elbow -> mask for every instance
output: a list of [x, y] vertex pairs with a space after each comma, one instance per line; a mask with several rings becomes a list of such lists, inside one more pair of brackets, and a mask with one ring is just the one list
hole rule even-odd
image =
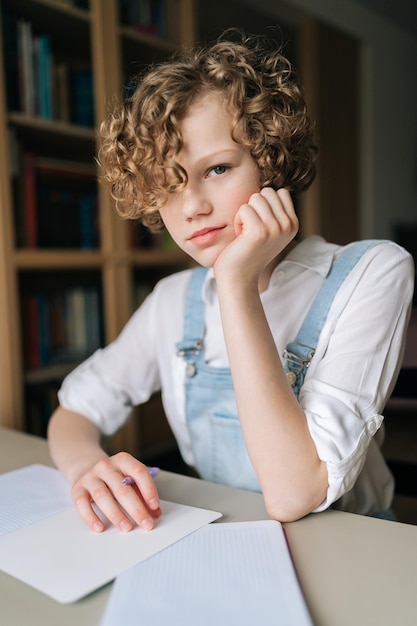
[[327, 481], [317, 484], [314, 489], [298, 489], [295, 487], [289, 492], [279, 494], [275, 489], [270, 492], [264, 492], [264, 501], [267, 512], [270, 518], [282, 523], [296, 521], [306, 516], [315, 510], [326, 500], [328, 486]]
[[293, 522], [301, 519], [313, 511], [317, 507], [301, 506], [292, 502], [280, 503], [270, 503], [265, 501], [266, 510], [270, 519], [280, 522], [280, 523]]
[[323, 502], [324, 497], [316, 501], [307, 500], [297, 501], [291, 500], [276, 502], [278, 501], [270, 502], [265, 499], [265, 504], [268, 516], [272, 519], [282, 523], [289, 522], [293, 522], [301, 519], [309, 514], [313, 511]]

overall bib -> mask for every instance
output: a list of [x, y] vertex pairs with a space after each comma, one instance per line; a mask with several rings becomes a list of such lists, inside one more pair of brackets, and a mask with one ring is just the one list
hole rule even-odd
[[[191, 438], [196, 468], [203, 479], [235, 487], [261, 492], [260, 486], [247, 452], [238, 417], [230, 368], [212, 368], [205, 363], [204, 342], [204, 303], [202, 297], [202, 290], [207, 268], [196, 268], [191, 274], [186, 298], [183, 340], [177, 343], [177, 354], [186, 361], [185, 394], [187, 427]], [[287, 345], [283, 355], [286, 360], [285, 368], [288, 380], [297, 398], [315, 350], [320, 333], [334, 298], [341, 284], [366, 250], [382, 242], [376, 239], [357, 243], [345, 250], [333, 264], [294, 341]]]

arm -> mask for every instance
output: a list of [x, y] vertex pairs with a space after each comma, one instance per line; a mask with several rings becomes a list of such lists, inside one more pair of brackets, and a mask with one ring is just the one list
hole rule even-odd
[[[92, 506], [93, 501], [113, 524], [123, 531], [130, 531], [133, 527], [132, 522], [123, 510], [125, 510], [136, 524], [146, 530], [150, 530], [154, 524], [153, 518], [158, 517], [160, 513], [158, 494], [155, 486], [145, 466], [127, 453], [120, 453], [110, 457], [105, 453], [100, 444], [100, 431], [94, 424], [80, 414], [59, 407], [51, 417], [48, 428], [48, 437], [51, 455], [57, 466], [72, 484], [72, 496], [75, 506], [85, 522], [93, 531], [100, 532], [104, 530], [104, 525]], [[122, 485], [122, 478], [130, 474], [135, 480], [137, 486]]]
[[248, 451], [259, 480], [269, 514], [280, 521], [295, 520], [310, 512], [325, 499], [327, 488], [327, 466], [319, 459], [315, 445], [308, 428], [306, 418], [287, 381], [262, 305], [259, 293], [266, 286], [277, 257], [295, 236], [298, 224], [289, 194], [283, 189], [277, 193], [271, 189], [265, 189], [250, 198], [249, 204], [242, 206], [236, 217], [237, 239], [219, 256], [214, 268], [218, 289], [223, 328], [235, 390], [241, 425]]

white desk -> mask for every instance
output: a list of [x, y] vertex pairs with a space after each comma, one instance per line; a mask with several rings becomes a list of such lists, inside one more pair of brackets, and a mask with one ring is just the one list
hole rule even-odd
[[[416, 626], [417, 619], [417, 527], [332, 511], [309, 516], [297, 522], [285, 525], [301, 584], [314, 622], [318, 626]], [[99, 624], [108, 596], [110, 585], [72, 605], [61, 605], [22, 583], [0, 572], [0, 624], [6, 626], [95, 626]], [[162, 471], [156, 479], [161, 498], [186, 504], [221, 511], [224, 515], [221, 521], [236, 521], [266, 519], [267, 515], [260, 495]], [[0, 427], [0, 473], [33, 463], [52, 465], [45, 441]]]

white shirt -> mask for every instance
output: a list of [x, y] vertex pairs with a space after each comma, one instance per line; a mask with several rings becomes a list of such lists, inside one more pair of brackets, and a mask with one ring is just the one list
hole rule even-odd
[[[381, 413], [391, 393], [402, 359], [413, 291], [413, 261], [407, 252], [394, 243], [386, 242], [367, 251], [343, 283], [334, 300], [300, 393], [300, 401], [320, 458], [327, 463], [329, 485], [326, 499], [316, 510], [322, 510], [339, 500], [336, 508], [364, 514], [386, 510], [391, 505], [394, 484], [379, 450], [376, 434], [383, 421]], [[148, 400], [152, 393], [161, 389], [165, 412], [185, 461], [193, 466], [194, 459], [186, 424], [184, 404], [184, 362], [176, 353], [176, 343], [182, 339], [185, 295], [190, 269], [161, 280], [113, 343], [93, 355], [66, 378], [59, 393], [61, 406], [90, 418], [106, 435], [115, 432], [129, 417], [132, 407]], [[295, 247], [273, 272], [268, 289], [262, 295], [262, 302], [280, 355], [288, 343], [294, 340], [304, 318], [332, 264], [344, 248], [326, 242], [319, 237], [310, 237]], [[228, 363], [213, 272], [209, 269], [203, 288], [206, 334], [204, 339], [207, 364], [215, 367], [228, 367]]]

